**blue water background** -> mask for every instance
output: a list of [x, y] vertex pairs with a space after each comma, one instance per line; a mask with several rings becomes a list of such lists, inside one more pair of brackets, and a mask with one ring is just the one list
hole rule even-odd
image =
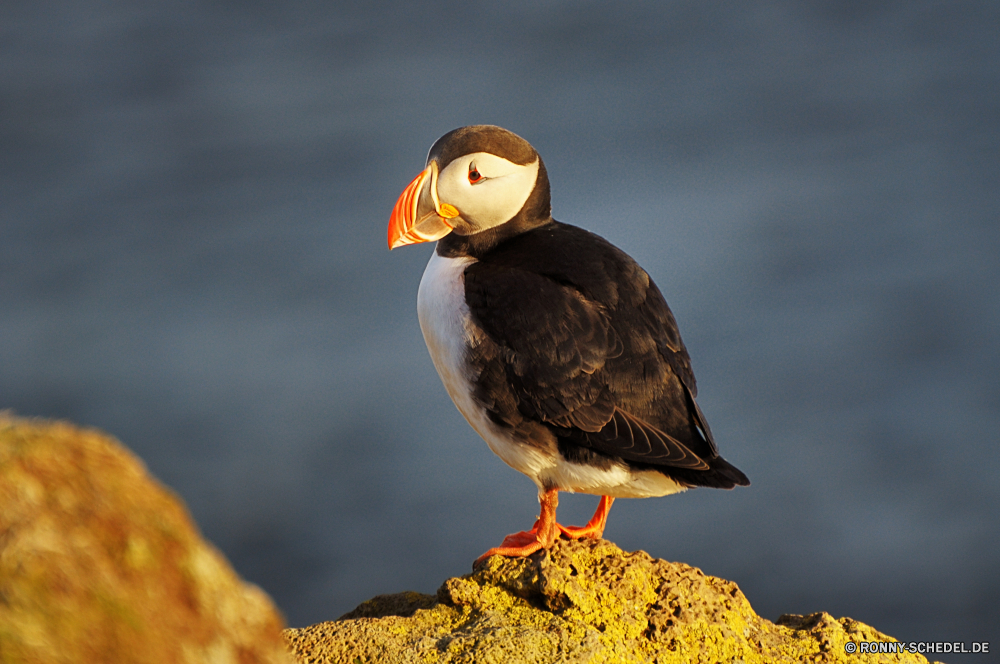
[[[416, 322], [415, 293], [430, 245], [387, 252], [384, 232], [391, 207], [437, 137], [458, 125], [492, 122], [516, 131], [537, 146], [551, 175], [555, 218], [596, 231], [633, 255], [656, 280], [676, 314], [699, 380], [700, 400], [725, 457], [749, 474], [754, 486], [732, 492], [699, 490], [668, 498], [616, 503], [605, 535], [627, 550], [640, 549], [736, 581], [762, 616], [824, 611], [865, 621], [902, 640], [990, 641], [1000, 649], [1000, 106], [1000, 5], [989, 2], [736, 2], [289, 3], [41, 1], [0, 6], [0, 408], [98, 426], [116, 435], [186, 500], [203, 531], [246, 577], [268, 590], [294, 626], [332, 619], [379, 592], [433, 591], [507, 533], [529, 527], [537, 511], [533, 485], [493, 456], [452, 406], [430, 363]], [[560, 511], [565, 523], [585, 522], [597, 499], [565, 495]]]

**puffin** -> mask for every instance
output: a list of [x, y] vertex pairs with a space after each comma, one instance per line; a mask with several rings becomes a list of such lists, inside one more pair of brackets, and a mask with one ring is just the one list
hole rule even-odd
[[[537, 485], [540, 514], [529, 530], [511, 534], [476, 560], [474, 568], [491, 556], [520, 557], [551, 548], [558, 539], [601, 538], [615, 498], [661, 497], [696, 487], [729, 488], [750, 485], [746, 475], [720, 456], [708, 422], [696, 401], [697, 388], [689, 357], [670, 308], [652, 279], [629, 255], [598, 235], [552, 218], [549, 180], [541, 156], [525, 139], [496, 125], [474, 125], [451, 130], [431, 145], [424, 170], [402, 191], [391, 213], [387, 232], [388, 248], [437, 241], [420, 282], [417, 299], [419, 324], [434, 366], [456, 407], [494, 453]], [[560, 490], [601, 496], [593, 517], [585, 526], [564, 526], [555, 520]]]

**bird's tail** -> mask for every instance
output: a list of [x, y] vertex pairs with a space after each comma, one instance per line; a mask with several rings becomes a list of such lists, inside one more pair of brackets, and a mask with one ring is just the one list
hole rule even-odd
[[692, 487], [702, 487], [726, 489], [731, 489], [737, 486], [749, 486], [750, 482], [744, 473], [721, 457], [717, 457], [708, 461], [709, 469], [704, 471], [670, 468], [670, 476]]

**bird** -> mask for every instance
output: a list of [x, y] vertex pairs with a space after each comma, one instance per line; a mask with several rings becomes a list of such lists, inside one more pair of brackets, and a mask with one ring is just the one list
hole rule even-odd
[[[629, 255], [598, 235], [552, 218], [549, 176], [538, 152], [518, 134], [490, 124], [460, 127], [443, 135], [430, 148], [424, 170], [402, 191], [391, 212], [387, 232], [388, 248], [437, 241], [419, 284], [417, 302], [419, 324], [434, 365], [455, 406], [494, 453], [537, 485], [540, 513], [531, 529], [509, 535], [475, 561], [474, 568], [491, 556], [522, 557], [553, 546], [558, 539], [602, 538], [614, 499], [668, 496], [695, 487], [731, 488], [751, 484], [745, 474], [720, 456], [711, 429], [696, 400], [697, 388], [689, 357], [670, 308], [652, 279]], [[601, 496], [595, 514], [585, 526], [563, 526], [556, 521], [559, 492], [579, 492]]]

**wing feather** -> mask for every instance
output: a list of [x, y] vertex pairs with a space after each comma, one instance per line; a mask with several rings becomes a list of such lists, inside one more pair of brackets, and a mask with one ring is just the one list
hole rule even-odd
[[568, 242], [586, 235], [587, 245], [572, 252], [565, 238], [556, 244], [524, 248], [523, 243], [539, 241], [539, 236], [515, 238], [489, 259], [471, 264], [465, 271], [466, 300], [475, 323], [482, 329], [477, 395], [495, 421], [516, 425], [525, 420], [547, 424], [560, 439], [615, 457], [659, 467], [704, 471], [718, 454], [703, 415], [694, 400], [696, 387], [689, 359], [668, 306], [649, 276], [628, 256], [597, 236], [560, 224], [556, 231], [574, 234]]

